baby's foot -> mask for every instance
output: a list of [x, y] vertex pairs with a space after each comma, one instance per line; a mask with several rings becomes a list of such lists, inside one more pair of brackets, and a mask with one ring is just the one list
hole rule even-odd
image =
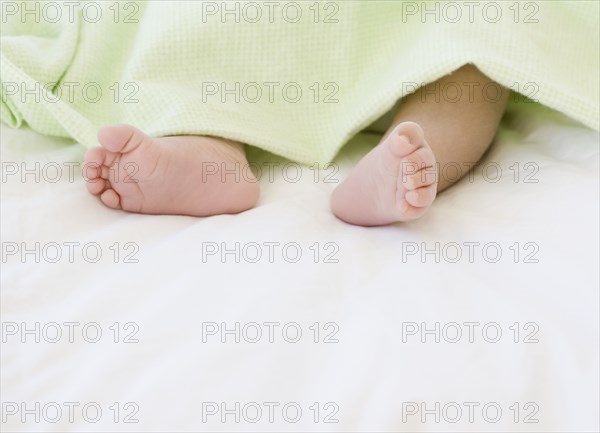
[[413, 122], [403, 122], [396, 126], [390, 134], [358, 163], [347, 179], [334, 190], [331, 199], [331, 207], [334, 214], [343, 221], [353, 224], [365, 226], [384, 225], [400, 221], [407, 221], [417, 219], [426, 213], [435, 198], [437, 190], [437, 177], [435, 156], [424, 138], [424, 132], [419, 125]]
[[238, 213], [254, 206], [259, 196], [259, 186], [248, 166], [242, 145], [228, 140], [201, 136], [178, 136], [159, 138], [152, 138], [130, 125], [115, 125], [101, 128], [97, 136], [101, 146], [89, 150], [86, 154], [83, 169], [89, 192], [100, 197], [101, 201], [110, 208], [149, 214], [173, 214], [197, 216], [207, 216], [226, 213]]

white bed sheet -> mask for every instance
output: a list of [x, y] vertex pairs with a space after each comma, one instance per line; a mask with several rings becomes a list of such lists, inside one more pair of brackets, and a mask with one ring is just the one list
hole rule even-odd
[[[65, 163], [79, 162], [84, 150], [63, 140], [44, 137], [30, 131], [2, 129], [2, 320], [3, 324], [1, 366], [3, 431], [554, 431], [598, 432], [598, 304], [598, 134], [552, 111], [533, 109], [507, 115], [494, 147], [484, 159], [488, 180], [479, 171], [439, 197], [428, 215], [415, 223], [378, 228], [351, 227], [335, 219], [328, 210], [328, 198], [336, 183], [324, 183], [324, 174], [341, 181], [352, 165], [378, 138], [372, 134], [361, 134], [341, 153], [338, 174], [324, 170], [316, 183], [314, 170], [302, 168], [300, 181], [292, 182], [297, 166], [289, 166], [284, 179], [281, 161], [255, 151], [256, 164], [266, 169], [266, 161], [278, 161], [273, 182], [263, 176], [260, 205], [240, 215], [205, 218], [136, 215], [109, 210], [88, 194], [79, 173], [70, 181]], [[202, 248], [233, 247], [238, 241], [243, 253], [238, 264], [234, 255], [202, 255]], [[230, 334], [211, 335], [212, 322], [231, 328], [240, 323], [240, 343]], [[434, 248], [439, 241], [442, 257], [409, 255], [411, 248]], [[45, 170], [37, 183], [31, 174], [22, 183], [21, 168], [34, 168], [37, 160]], [[9, 254], [12, 246], [34, 248], [37, 241], [44, 256]], [[440, 343], [430, 334], [411, 335], [414, 326], [432, 328], [440, 323]], [[102, 259], [90, 264], [82, 256], [81, 247], [88, 244], [88, 261], [94, 257], [93, 242], [101, 247]], [[480, 246], [488, 244], [488, 260], [499, 245], [503, 255], [497, 263], [486, 262]], [[136, 263], [123, 263], [131, 242], [137, 244]], [[286, 342], [281, 332], [285, 324], [289, 341], [299, 326], [303, 334], [297, 343]], [[67, 242], [77, 242], [73, 264], [68, 261]], [[491, 341], [498, 327], [503, 333], [497, 343], [486, 342], [481, 329], [487, 324], [485, 336]], [[276, 322], [273, 342], [269, 342], [265, 322]], [[277, 242], [273, 263], [269, 263], [267, 242]], [[479, 242], [471, 264], [466, 242]], [[103, 334], [97, 343], [86, 342], [81, 329], [91, 341], [98, 326]], [[337, 248], [337, 263], [325, 263], [325, 255]], [[259, 243], [263, 257], [250, 264], [256, 250], [251, 242]], [[476, 322], [473, 342], [469, 342], [467, 322]], [[260, 324], [262, 340], [252, 344], [256, 329], [252, 322]], [[56, 263], [47, 262], [55, 257], [54, 241], [64, 256]], [[289, 264], [295, 253], [294, 242], [301, 247], [302, 258]], [[72, 343], [65, 322], [76, 322]], [[537, 244], [536, 263], [524, 263]], [[65, 169], [53, 184], [56, 163]], [[452, 344], [456, 329], [457, 322], [464, 335]], [[53, 344], [56, 328], [58, 322], [63, 338]], [[122, 342], [134, 330], [138, 343]], [[461, 246], [462, 258], [453, 264], [457, 245]], [[498, 165], [503, 169], [499, 181], [492, 183]], [[115, 241], [119, 243], [118, 263], [113, 262]], [[514, 263], [515, 242], [519, 243], [519, 263]], [[68, 402], [74, 402], [73, 421], [69, 420]], [[316, 321], [320, 330], [317, 344], [313, 325]], [[121, 331], [115, 344], [114, 322]], [[516, 162], [520, 168], [519, 182], [515, 181]], [[138, 423], [124, 423], [127, 414]], [[298, 406], [303, 412], [294, 423]], [[103, 410], [95, 423], [96, 408]], [[321, 251], [315, 264], [314, 249]]]

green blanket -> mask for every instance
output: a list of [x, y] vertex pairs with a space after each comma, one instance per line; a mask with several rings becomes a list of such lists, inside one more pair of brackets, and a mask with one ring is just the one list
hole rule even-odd
[[[525, 100], [524, 96], [562, 112], [592, 128], [599, 129], [599, 1], [484, 2], [360, 1], [316, 2], [161, 1], [143, 2], [3, 2], [0, 74], [2, 97], [0, 113], [3, 122], [15, 128], [25, 124], [43, 134], [71, 137], [86, 146], [95, 146], [97, 127], [108, 123], [131, 123], [153, 136], [196, 134], [220, 136], [250, 144], [302, 163], [329, 162], [348, 139], [392, 108], [400, 98], [469, 62], [476, 65], [482, 72], [515, 92], [510, 98]], [[456, 88], [440, 89], [441, 98], [456, 98]], [[495, 99], [497, 89], [476, 89]]]

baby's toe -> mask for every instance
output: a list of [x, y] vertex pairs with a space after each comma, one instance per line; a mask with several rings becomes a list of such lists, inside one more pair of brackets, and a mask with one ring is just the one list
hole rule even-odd
[[429, 206], [435, 198], [437, 193], [437, 185], [428, 185], [430, 186], [423, 187], [413, 190], [406, 192], [405, 196], [405, 200], [411, 205], [417, 208], [421, 208]]
[[86, 186], [88, 191], [92, 194], [97, 195], [101, 193], [106, 189], [108, 185], [107, 181], [101, 178], [97, 178], [93, 179], [88, 179], [86, 182]]
[[108, 189], [102, 193], [100, 197], [101, 201], [108, 207], [114, 209], [119, 209], [120, 207], [120, 198], [118, 194], [112, 189]]
[[112, 125], [100, 128], [97, 138], [102, 147], [112, 153], [127, 153], [133, 151], [143, 143], [147, 141], [151, 141], [151, 138], [138, 129], [130, 125], [124, 124]]
[[431, 169], [423, 169], [425, 170], [420, 170], [415, 173], [408, 174], [404, 173], [398, 178], [398, 185], [397, 185], [399, 189], [414, 190], [419, 188], [428, 186], [436, 183], [436, 172]]
[[106, 150], [100, 147], [95, 147], [87, 151], [84, 156], [84, 162], [82, 166], [82, 174], [85, 179], [95, 179], [101, 177], [101, 167], [105, 164], [106, 156]]
[[388, 144], [388, 151], [391, 155], [392, 159], [402, 158], [411, 153], [414, 152], [417, 147], [413, 145], [408, 137], [403, 135], [398, 135], [393, 133], [387, 138]]
[[407, 121], [399, 124], [395, 127], [390, 136], [402, 136], [406, 139], [415, 147], [419, 147], [425, 144], [424, 132], [420, 125], [415, 122]]
[[414, 220], [422, 216], [425, 212], [427, 208], [420, 207], [416, 207], [409, 203], [406, 199], [406, 197], [398, 197], [396, 205], [397, 210], [402, 217], [398, 219], [402, 221], [407, 221]]
[[411, 174], [423, 169], [435, 166], [435, 158], [431, 149], [427, 148], [420, 148], [402, 158], [401, 164], [401, 168], [404, 173]]

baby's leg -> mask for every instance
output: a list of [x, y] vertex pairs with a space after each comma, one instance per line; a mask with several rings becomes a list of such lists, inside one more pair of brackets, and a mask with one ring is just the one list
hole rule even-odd
[[101, 145], [86, 152], [83, 170], [89, 192], [98, 196], [107, 207], [148, 214], [173, 214], [197, 216], [208, 216], [227, 213], [238, 213], [254, 206], [259, 196], [259, 185], [248, 166], [243, 145], [229, 140], [200, 136], [179, 136], [152, 138], [130, 125], [116, 125], [102, 128], [97, 135]]
[[492, 142], [507, 102], [508, 90], [495, 83], [473, 66], [467, 65], [406, 97], [395, 116], [392, 125], [380, 143], [360, 161], [346, 180], [336, 188], [331, 199], [332, 212], [339, 218], [351, 224], [370, 226], [417, 219], [426, 213], [437, 193], [455, 183], [459, 179], [446, 179], [438, 175], [449, 164], [460, 167], [464, 176], [468, 170], [468, 166], [477, 162]]

